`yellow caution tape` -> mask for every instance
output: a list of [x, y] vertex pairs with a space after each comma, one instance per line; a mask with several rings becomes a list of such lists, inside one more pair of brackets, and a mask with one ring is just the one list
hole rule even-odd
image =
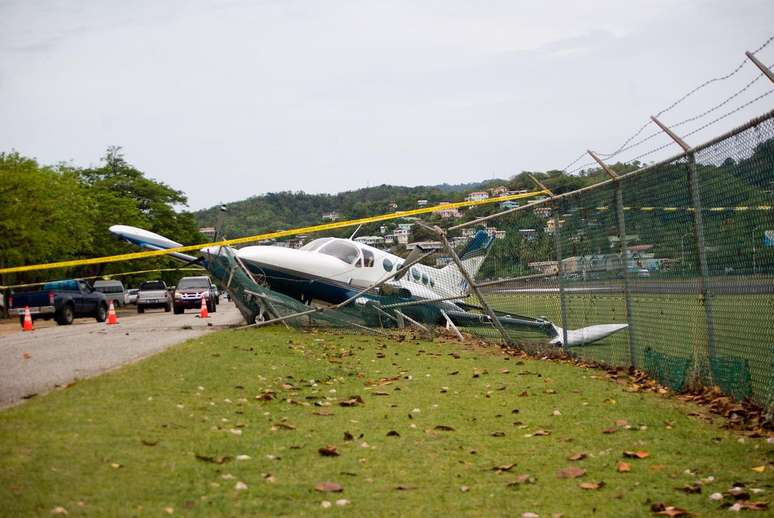
[[168, 254], [195, 251], [208, 247], [231, 246], [308, 233], [312, 233], [418, 215], [449, 209], [470, 207], [527, 198], [543, 194], [550, 194], [545, 190], [535, 191], [474, 201], [458, 202], [391, 213], [357, 219], [273, 232], [239, 238], [179, 247], [162, 250], [144, 251], [117, 255], [33, 265], [11, 267], [0, 269], [0, 274], [14, 273], [108, 263], [163, 256]]

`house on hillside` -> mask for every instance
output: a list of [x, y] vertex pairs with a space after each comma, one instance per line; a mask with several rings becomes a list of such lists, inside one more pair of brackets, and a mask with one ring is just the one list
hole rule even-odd
[[[461, 214], [457, 208], [446, 208], [433, 211], [433, 214], [441, 217], [442, 218], [457, 218], [461, 217]], [[450, 202], [443, 201], [438, 205], [445, 205]]]
[[362, 236], [354, 238], [354, 241], [375, 247], [380, 247], [384, 246], [385, 242], [385, 238], [381, 236]]
[[465, 201], [473, 202], [485, 200], [489, 198], [489, 194], [487, 192], [483, 191], [479, 191], [477, 192], [473, 192], [471, 193], [466, 196]]
[[336, 211], [331, 211], [322, 214], [322, 220], [335, 221], [339, 219], [340, 219], [340, 214]]
[[419, 241], [415, 242], [409, 243], [405, 246], [407, 250], [412, 250], [418, 247], [423, 251], [441, 250], [443, 246], [440, 241]]
[[405, 245], [408, 244], [410, 232], [410, 227], [409, 225], [409, 229], [399, 228], [395, 229], [393, 233], [394, 237], [396, 243]]
[[199, 233], [210, 239], [214, 239], [216, 233], [216, 229], [213, 227], [203, 227], [198, 229]]
[[428, 200], [424, 199], [419, 199], [421, 200], [417, 200], [417, 205], [420, 207], [424, 207], [428, 205]]

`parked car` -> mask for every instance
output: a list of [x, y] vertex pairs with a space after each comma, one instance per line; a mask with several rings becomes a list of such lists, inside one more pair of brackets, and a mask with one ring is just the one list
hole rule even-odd
[[179, 280], [175, 288], [173, 305], [175, 314], [182, 314], [187, 309], [199, 309], [201, 306], [201, 301], [204, 297], [206, 306], [209, 312], [216, 312], [217, 303], [215, 295], [214, 286], [208, 276], [196, 276], [194, 277], [184, 277]]
[[127, 295], [127, 304], [136, 304], [137, 302], [139, 290], [138, 288], [133, 288], [135, 289], [129, 289], [126, 291]]
[[164, 308], [165, 312], [171, 311], [172, 307], [172, 297], [169, 292], [165, 283], [159, 280], [143, 282], [140, 286], [137, 301], [137, 313], [144, 313], [146, 308]]
[[94, 290], [86, 281], [76, 280], [63, 280], [44, 284], [38, 291], [15, 293], [9, 297], [9, 309], [11, 313], [18, 315], [23, 326], [25, 307], [29, 307], [30, 312], [33, 319], [42, 318], [46, 320], [54, 318], [59, 325], [70, 325], [76, 317], [94, 317], [99, 322], [103, 322], [107, 319], [108, 305], [108, 300], [104, 294]]
[[121, 281], [117, 280], [98, 280], [93, 283], [94, 290], [104, 293], [109, 302], [113, 302], [115, 308], [118, 308], [127, 304], [127, 299], [125, 290]]

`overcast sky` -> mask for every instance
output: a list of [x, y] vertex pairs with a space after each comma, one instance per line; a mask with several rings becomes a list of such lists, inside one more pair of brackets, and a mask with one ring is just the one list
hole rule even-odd
[[[0, 152], [15, 149], [46, 164], [67, 161], [82, 167], [97, 163], [109, 145], [123, 146], [127, 160], [151, 176], [186, 192], [193, 210], [270, 191], [334, 192], [384, 183], [409, 185], [465, 182], [566, 166], [587, 148], [611, 152], [654, 114], [706, 79], [727, 74], [774, 33], [773, 0], [573, 1], [344, 0], [178, 1], [79, 0], [75, 1], [0, 0]], [[749, 62], [731, 79], [713, 84], [662, 117], [670, 125], [719, 103], [758, 75]], [[687, 139], [695, 145], [774, 106], [774, 95], [769, 96]], [[711, 115], [680, 127], [680, 135], [772, 89], [764, 78]], [[658, 137], [618, 158], [627, 159], [665, 142]], [[770, 66], [774, 61], [774, 42], [757, 55]], [[646, 157], [653, 160], [678, 151], [672, 148]]]

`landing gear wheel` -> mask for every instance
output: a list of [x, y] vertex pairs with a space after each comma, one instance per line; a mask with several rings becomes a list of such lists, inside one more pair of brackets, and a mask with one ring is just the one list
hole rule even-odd
[[145, 309], [144, 306], [140, 305], [138, 305], [137, 308], [137, 312], [140, 314], [144, 313]]

